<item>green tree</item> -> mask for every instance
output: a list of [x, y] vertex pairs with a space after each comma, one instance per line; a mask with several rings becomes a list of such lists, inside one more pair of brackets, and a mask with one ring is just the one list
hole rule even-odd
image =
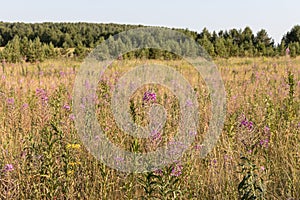
[[213, 43], [208, 39], [206, 34], [203, 34], [203, 38], [199, 39], [199, 42], [201, 46], [205, 49], [210, 56], [215, 56], [214, 47]]
[[8, 42], [3, 51], [3, 55], [5, 58], [7, 62], [11, 62], [13, 63], [20, 62], [22, 59], [21, 51], [20, 40], [19, 36], [16, 35], [12, 40]]
[[284, 42], [285, 40], [286, 45], [287, 45], [293, 42], [300, 42], [300, 26], [298, 25], [294, 26], [283, 38]]
[[215, 52], [218, 57], [220, 57], [227, 58], [228, 56], [228, 52], [225, 45], [225, 41], [223, 37], [219, 38], [221, 37], [217, 37], [214, 45]]
[[45, 58], [55, 58], [57, 55], [56, 51], [53, 44], [52, 43], [51, 41], [49, 45], [47, 44], [43, 44], [43, 49], [45, 56]]
[[66, 56], [69, 52], [69, 46], [67, 42], [64, 42], [62, 46], [62, 49], [60, 49], [60, 54], [64, 56]]
[[75, 56], [81, 59], [86, 56], [87, 50], [82, 44], [81, 42], [75, 47], [74, 54]]
[[297, 51], [295, 43], [290, 43], [288, 49], [289, 47], [290, 52], [290, 56], [293, 58], [295, 58], [297, 55]]
[[291, 43], [290, 43], [288, 47], [289, 47], [290, 51], [290, 56], [294, 58], [298, 55], [300, 55], [300, 47], [299, 42], [293, 42]]
[[259, 31], [254, 39], [254, 44], [257, 51], [257, 55], [261, 56], [262, 55], [266, 56], [270, 56], [274, 54], [274, 42], [271, 37], [269, 37], [267, 32], [265, 32], [267, 31], [263, 29]]
[[38, 37], [34, 39], [33, 44], [34, 57], [34, 61], [43, 61], [45, 58], [45, 54], [44, 50], [43, 45], [40, 40], [39, 37]]
[[27, 57], [29, 49], [28, 50], [29, 46], [29, 41], [27, 37], [23, 37], [21, 40], [21, 45], [20, 43], [21, 49], [20, 49], [22, 57], [26, 60], [24, 61], [27, 61]]

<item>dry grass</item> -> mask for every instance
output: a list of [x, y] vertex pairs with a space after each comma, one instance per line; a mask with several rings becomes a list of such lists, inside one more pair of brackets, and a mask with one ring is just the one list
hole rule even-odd
[[[180, 163], [182, 174], [177, 177], [166, 166], [162, 174], [126, 174], [107, 167], [90, 155], [79, 139], [72, 118], [72, 107], [69, 111], [68, 106], [72, 106], [72, 94], [74, 79], [80, 63], [71, 59], [47, 61], [39, 64], [4, 64], [0, 73], [0, 191], [0, 199], [148, 199], [241, 199], [248, 190], [264, 199], [300, 199], [300, 159], [299, 155], [300, 143], [300, 59], [278, 58], [261, 58], [245, 59], [231, 58], [233, 59], [215, 61], [223, 77], [227, 95], [227, 114], [223, 132], [217, 145], [206, 158], [200, 158], [197, 149], [203, 135], [207, 130], [209, 117], [209, 95], [202, 80], [189, 65], [180, 61], [169, 61], [165, 64], [172, 66], [187, 78], [198, 93], [201, 119], [197, 141]], [[123, 148], [131, 150], [136, 140], [121, 132], [112, 119], [112, 113], [107, 107], [110, 102], [110, 91], [116, 80], [135, 65], [143, 61], [121, 61], [113, 66], [99, 86], [98, 94], [99, 98], [97, 109], [99, 123], [104, 127], [109, 138]], [[165, 125], [162, 146], [172, 137], [178, 122], [178, 102], [172, 93], [164, 88], [153, 85], [147, 85], [139, 90], [132, 98], [137, 123], [147, 124], [146, 110], [142, 105], [142, 96], [145, 91], [152, 90], [156, 92], [158, 103], [162, 104], [170, 114]], [[137, 140], [139, 148], [134, 150], [144, 152], [153, 150], [153, 146], [149, 147], [150, 140]], [[162, 63], [162, 61], [152, 61], [156, 63]], [[150, 194], [149, 189], [154, 190]]]

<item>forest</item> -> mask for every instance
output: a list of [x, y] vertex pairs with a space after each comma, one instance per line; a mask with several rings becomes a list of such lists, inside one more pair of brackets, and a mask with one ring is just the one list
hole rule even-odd
[[[16, 23], [0, 22], [0, 60], [12, 63], [44, 61], [46, 59], [60, 57], [73, 57], [81, 59], [85, 57], [90, 51], [102, 42], [119, 33], [128, 30], [146, 26], [140, 25], [106, 24], [100, 23], [54, 23], [50, 22], [40, 23]], [[295, 25], [291, 30], [284, 34], [279, 44], [276, 44], [270, 35], [263, 29], [255, 33], [248, 27], [241, 29], [235, 29], [209, 32], [207, 28], [203, 28], [200, 33], [186, 29], [173, 29], [181, 32], [192, 38], [204, 48], [210, 56], [219, 58], [240, 57], [257, 57], [262, 56], [266, 57], [283, 56], [288, 52], [292, 58], [300, 54], [300, 25]], [[158, 51], [152, 50], [142, 50], [126, 56], [128, 58], [139, 58], [143, 57], [155, 59], [166, 59], [171, 57], [166, 53], [162, 54]], [[175, 55], [171, 55], [173, 60]]]

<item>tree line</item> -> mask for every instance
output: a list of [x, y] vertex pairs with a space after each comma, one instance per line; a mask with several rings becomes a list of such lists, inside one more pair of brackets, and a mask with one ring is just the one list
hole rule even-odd
[[[54, 58], [60, 56], [73, 56], [83, 58], [92, 49], [104, 41], [110, 38], [114, 35], [127, 30], [143, 26], [139, 25], [104, 24], [90, 23], [14, 23], [0, 22], [0, 59], [15, 63], [16, 62], [25, 61], [29, 62], [42, 61], [49, 58]], [[213, 57], [219, 57], [224, 58], [233, 57], [282, 56], [288, 53], [293, 57], [300, 55], [300, 26], [296, 25], [288, 32], [283, 37], [279, 44], [275, 44], [273, 39], [268, 35], [267, 31], [263, 29], [255, 34], [249, 26], [242, 29], [234, 29], [216, 32], [209, 32], [205, 27], [200, 33], [186, 29], [173, 29], [181, 32], [192, 38], [197, 42]], [[133, 54], [127, 54], [128, 58], [137, 57], [144, 57], [156, 59], [166, 59], [175, 58], [175, 55], [160, 52], [154, 49], [147, 49], [138, 51]]]

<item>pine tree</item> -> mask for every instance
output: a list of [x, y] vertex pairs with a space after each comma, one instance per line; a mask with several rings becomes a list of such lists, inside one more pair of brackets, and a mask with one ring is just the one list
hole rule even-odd
[[226, 48], [225, 46], [225, 42], [224, 38], [220, 37], [222, 38], [218, 37], [218, 39], [217, 37], [214, 45], [216, 55], [220, 57], [226, 58], [228, 57], [228, 53]]
[[86, 56], [87, 51], [85, 47], [83, 46], [81, 42], [75, 47], [74, 54], [75, 56], [81, 59]]
[[203, 38], [200, 39], [199, 42], [201, 46], [205, 49], [210, 56], [214, 56], [215, 55], [214, 50], [214, 46], [209, 39], [208, 40], [206, 33], [205, 35], [204, 33]]
[[3, 55], [5, 58], [7, 62], [9, 62], [16, 63], [21, 61], [22, 60], [21, 49], [20, 42], [20, 38], [16, 35], [12, 40], [8, 42], [3, 51]]

